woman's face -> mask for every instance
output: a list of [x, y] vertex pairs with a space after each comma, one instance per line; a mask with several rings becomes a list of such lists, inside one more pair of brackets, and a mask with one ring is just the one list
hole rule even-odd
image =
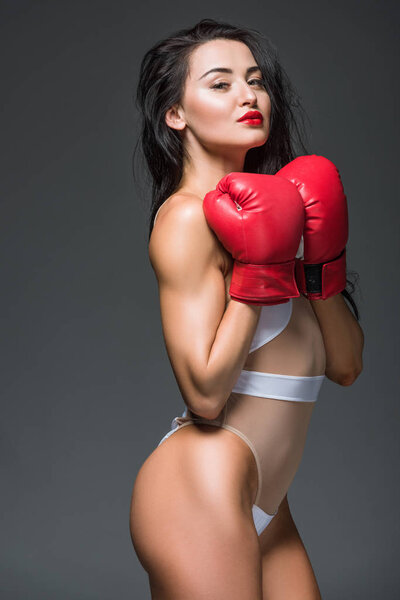
[[[262, 81], [262, 74], [248, 46], [238, 41], [219, 39], [202, 44], [190, 55], [189, 72], [185, 85], [184, 94], [178, 109], [179, 117], [173, 126], [182, 130], [187, 143], [191, 144], [191, 136], [208, 149], [223, 152], [223, 148], [247, 150], [264, 144], [268, 138], [269, 133], [271, 106], [270, 98]], [[264, 118], [259, 122], [238, 122], [249, 110], [258, 110]], [[220, 68], [228, 69], [232, 72], [220, 72]]]

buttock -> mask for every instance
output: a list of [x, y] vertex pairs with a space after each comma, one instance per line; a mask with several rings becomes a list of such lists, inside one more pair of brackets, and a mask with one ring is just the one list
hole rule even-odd
[[193, 490], [199, 485], [197, 497], [207, 493], [207, 487], [211, 491], [211, 495], [217, 497], [217, 492], [224, 494], [234, 502], [237, 501], [245, 511], [250, 511], [257, 492], [258, 479], [257, 468], [253, 454], [247, 445], [240, 437], [224, 428], [211, 424], [209, 420], [205, 419], [194, 420], [187, 417], [178, 418], [174, 421], [176, 426], [163, 437], [158, 446], [172, 435], [186, 430], [188, 435], [179, 436], [180, 440], [174, 449], [170, 449], [170, 456], [174, 456], [177, 460], [180, 472]]
[[271, 398], [253, 397], [232, 393], [220, 415], [214, 420], [203, 419], [186, 408], [182, 415], [172, 420], [171, 429], [160, 441], [159, 445], [180, 429], [191, 424], [204, 424], [222, 428], [230, 431], [242, 439], [250, 450], [255, 462], [257, 483], [253, 504], [253, 516], [255, 524], [258, 518], [257, 530], [265, 527], [277, 512], [280, 504], [288, 490], [300, 463], [303, 451], [314, 402], [293, 402]]
[[197, 417], [193, 419], [187, 416], [182, 415], [181, 417], [175, 417], [172, 422], [172, 428], [160, 441], [158, 446], [174, 434], [186, 427], [192, 425], [211, 426], [230, 431], [243, 441], [249, 449], [252, 458], [251, 465], [249, 463], [247, 485], [245, 486], [250, 493], [251, 500], [250, 504], [253, 521], [255, 527], [258, 535], [262, 533], [277, 512], [278, 508], [271, 514], [264, 510], [260, 505], [256, 504], [256, 500], [260, 497], [260, 493], [261, 489], [260, 485], [262, 477], [257, 452], [250, 440], [239, 431], [230, 426], [217, 423], [212, 423], [208, 420]]

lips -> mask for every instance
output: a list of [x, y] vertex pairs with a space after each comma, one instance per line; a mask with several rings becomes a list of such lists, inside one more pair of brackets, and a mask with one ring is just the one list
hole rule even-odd
[[251, 120], [253, 119], [261, 121], [263, 120], [263, 118], [262, 114], [258, 111], [249, 111], [243, 115], [240, 119], [238, 119], [239, 122], [247, 120]]

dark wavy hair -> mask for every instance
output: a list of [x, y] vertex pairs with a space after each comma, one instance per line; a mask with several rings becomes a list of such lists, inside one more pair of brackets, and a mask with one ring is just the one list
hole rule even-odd
[[[180, 102], [188, 73], [190, 56], [197, 47], [211, 40], [222, 39], [240, 41], [247, 45], [260, 69], [271, 101], [270, 131], [268, 139], [262, 146], [249, 149], [246, 154], [243, 171], [273, 175], [281, 168], [299, 155], [310, 154], [303, 141], [305, 136], [304, 118], [307, 117], [298, 96], [278, 58], [277, 50], [270, 40], [254, 29], [241, 27], [210, 19], [202, 19], [195, 26], [177, 31], [168, 37], [158, 42], [145, 53], [141, 63], [135, 103], [140, 117], [140, 132], [133, 155], [133, 176], [136, 181], [135, 162], [137, 148], [140, 145], [150, 179], [152, 194], [149, 218], [148, 241], [152, 232], [155, 214], [164, 201], [178, 189], [183, 173], [184, 159], [188, 158], [179, 131], [171, 128], [165, 123], [165, 114], [172, 105]], [[341, 292], [350, 303], [358, 321], [359, 312], [351, 294], [354, 290], [354, 283], [347, 279], [350, 292], [346, 289]]]

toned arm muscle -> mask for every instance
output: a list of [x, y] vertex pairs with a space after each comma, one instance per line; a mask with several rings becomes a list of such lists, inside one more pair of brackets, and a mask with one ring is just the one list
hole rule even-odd
[[231, 299], [226, 309], [225, 284], [221, 254], [217, 238], [207, 224], [200, 199], [194, 196], [179, 201], [175, 198], [153, 230], [149, 250], [150, 260], [158, 281], [162, 327], [168, 356], [181, 393], [187, 406], [198, 415], [210, 419], [215, 418], [222, 409], [244, 365], [259, 318], [261, 307], [244, 304]]

